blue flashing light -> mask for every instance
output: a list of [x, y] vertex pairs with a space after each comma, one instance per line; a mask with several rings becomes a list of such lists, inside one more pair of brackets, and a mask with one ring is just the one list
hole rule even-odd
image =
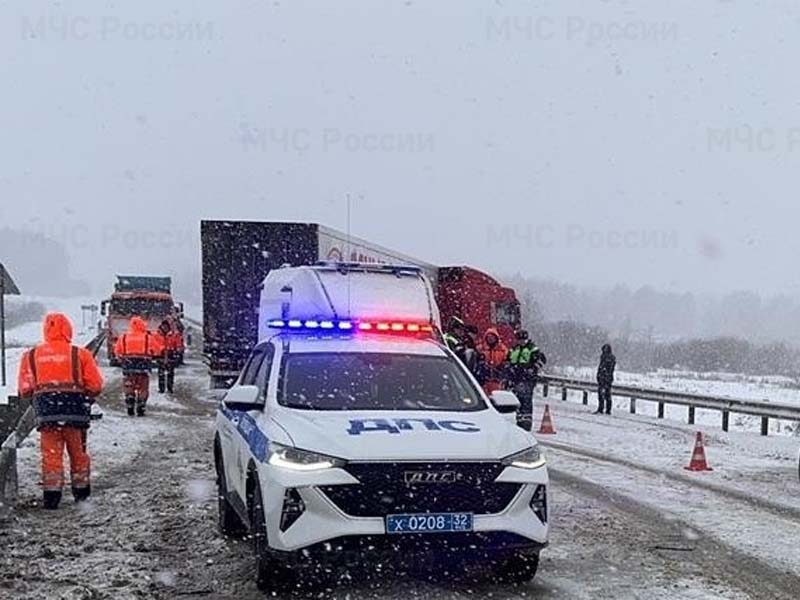
[[407, 333], [416, 334], [432, 333], [435, 329], [431, 323], [415, 323], [384, 321], [376, 322], [345, 320], [289, 319], [272, 319], [267, 321], [267, 325], [271, 328], [313, 331], [319, 330], [332, 331], [336, 330], [343, 333], [358, 331], [397, 334]]

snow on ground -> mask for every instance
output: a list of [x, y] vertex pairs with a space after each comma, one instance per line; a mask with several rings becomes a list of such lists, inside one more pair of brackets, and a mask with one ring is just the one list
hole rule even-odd
[[[92, 459], [92, 479], [97, 482], [102, 482], [106, 473], [131, 463], [137, 454], [154, 438], [168, 429], [168, 425], [162, 421], [151, 419], [141, 419], [135, 420], [116, 410], [104, 409], [103, 418], [94, 422], [88, 432], [87, 443]], [[39, 434], [35, 430], [23, 443], [18, 452], [18, 467], [21, 497], [37, 497], [42, 493], [39, 487], [40, 469]]]
[[[665, 370], [649, 373], [636, 373], [621, 371], [615, 372], [615, 382], [619, 384], [649, 388], [734, 398], [739, 399], [800, 405], [800, 390], [792, 379], [777, 376], [771, 377], [749, 376], [741, 374], [719, 373], [701, 373]], [[590, 368], [563, 368], [558, 370], [559, 375], [595, 381], [596, 371]]]
[[[735, 547], [720, 544], [703, 528], [707, 509], [714, 536], [726, 516], [717, 493], [665, 476], [682, 470], [690, 451], [691, 429], [680, 425], [621, 414], [596, 418], [578, 403], [551, 403], [559, 433], [541, 441], [559, 443], [568, 449], [547, 448], [551, 468], [552, 544], [544, 553], [539, 576], [533, 584], [519, 587], [500, 585], [492, 581], [464, 582], [434, 574], [433, 580], [392, 571], [385, 564], [376, 569], [365, 556], [364, 567], [318, 589], [291, 592], [282, 597], [369, 599], [413, 598], [466, 598], [582, 600], [633, 598], [652, 600], [693, 599], [793, 598], [782, 574], [740, 552], [741, 547], [759, 556], [769, 556], [780, 540], [773, 532], [781, 516], [770, 512], [768, 521], [746, 512], [746, 504], [729, 498], [735, 518], [727, 518], [730, 530], [742, 525], [742, 543]], [[223, 539], [216, 529], [213, 458], [213, 406], [203, 363], [191, 357], [187, 366], [178, 370], [175, 396], [152, 395], [146, 418], [126, 417], [118, 369], [102, 368], [109, 383], [100, 403], [106, 415], [90, 429], [89, 446], [93, 459], [93, 499], [86, 507], [74, 505], [68, 494], [58, 514], [39, 509], [37, 438], [27, 440], [20, 452], [20, 510], [5, 530], [0, 526], [0, 572], [0, 588], [16, 597], [125, 598], [265, 598], [254, 586], [250, 543]], [[757, 471], [788, 464], [789, 438], [764, 438], [742, 433], [713, 439], [709, 452], [716, 472], [689, 477], [737, 488], [740, 482], [749, 483]], [[575, 454], [575, 449], [598, 453], [609, 461], [622, 457], [655, 469], [656, 474]], [[799, 548], [792, 530], [782, 533], [786, 560]], [[777, 477], [766, 482], [765, 495], [781, 492]], [[735, 460], [737, 451], [746, 459], [741, 465]], [[537, 417], [541, 414], [542, 400], [537, 400]], [[759, 526], [748, 527], [748, 518]]]
[[[539, 436], [541, 440], [567, 443], [574, 448], [591, 450], [613, 458], [632, 461], [650, 467], [682, 475], [691, 455], [697, 431], [704, 431], [707, 457], [715, 471], [698, 475], [685, 475], [769, 500], [800, 508], [800, 485], [798, 481], [797, 464], [800, 439], [784, 436], [761, 436], [756, 433], [733, 431], [726, 433], [717, 428], [706, 428], [699, 424], [692, 426], [682, 423], [669, 423], [642, 415], [631, 415], [625, 410], [616, 410], [612, 416], [594, 414], [594, 406], [586, 407], [578, 403], [538, 397], [536, 415], [540, 415], [543, 403], [548, 402], [558, 432], [556, 436]], [[576, 400], [579, 394], [573, 393]]]
[[[706, 430], [706, 453], [713, 472], [691, 473], [684, 469], [691, 458], [696, 431], [702, 427], [661, 421], [620, 411], [610, 416], [593, 414], [593, 407], [549, 398], [548, 402], [558, 433], [552, 436], [536, 436], [545, 446], [551, 467], [625, 494], [634, 502], [647, 504], [665, 514], [684, 521], [747, 554], [800, 575], [800, 487], [797, 462], [800, 440], [784, 436], [765, 437], [749, 432], [723, 432], [717, 429]], [[536, 398], [536, 419], [540, 419], [546, 399]]]
[[[736, 374], [703, 374], [662, 370], [654, 373], [644, 374], [617, 371], [614, 382], [620, 385], [724, 397], [743, 400], [772, 402], [781, 404], [800, 405], [800, 390], [788, 386], [795, 385], [790, 379], [782, 377], [753, 377]], [[753, 432], [760, 432], [760, 418], [732, 413], [730, 417], [730, 429]], [[695, 422], [704, 427], [721, 429], [721, 415], [719, 411], [697, 409]], [[770, 420], [770, 434], [791, 435], [800, 435], [800, 424], [788, 421]], [[564, 368], [558, 370], [557, 375], [595, 381], [595, 372], [588, 368]], [[688, 407], [665, 405], [665, 418], [670, 421], [687, 422]], [[636, 412], [653, 417], [657, 416], [657, 403], [637, 400]], [[616, 411], [628, 411], [630, 404], [628, 397], [615, 397], [614, 404]], [[576, 392], [572, 392], [571, 399], [579, 401], [581, 396]], [[596, 397], [592, 397], [590, 403], [596, 402]]]

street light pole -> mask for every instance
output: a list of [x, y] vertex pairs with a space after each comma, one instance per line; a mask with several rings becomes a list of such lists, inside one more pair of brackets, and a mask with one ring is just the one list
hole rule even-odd
[[4, 269], [0, 264], [0, 348], [1, 378], [0, 385], [5, 387], [7, 383], [6, 366], [6, 351], [5, 328], [6, 321], [5, 316], [5, 274]]

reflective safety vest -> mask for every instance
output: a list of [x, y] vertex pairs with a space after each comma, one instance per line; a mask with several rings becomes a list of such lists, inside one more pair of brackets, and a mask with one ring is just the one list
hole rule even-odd
[[516, 346], [509, 352], [509, 362], [513, 365], [530, 365], [534, 356], [540, 350], [534, 345], [526, 345], [524, 346]]
[[454, 351], [460, 346], [462, 345], [462, 342], [455, 336], [449, 333], [444, 333], [443, 337], [445, 342], [450, 349]]
[[131, 373], [148, 373], [153, 366], [153, 359], [164, 351], [164, 345], [160, 340], [149, 332], [140, 333], [136, 332], [128, 332], [119, 338], [115, 346], [115, 350], [118, 354], [124, 374]]
[[27, 353], [28, 368], [33, 378], [33, 405], [39, 426], [50, 424], [65, 424], [81, 426], [88, 426], [90, 419], [90, 400], [81, 377], [80, 356], [80, 348], [71, 345], [69, 354], [55, 353], [46, 348], [34, 348]]

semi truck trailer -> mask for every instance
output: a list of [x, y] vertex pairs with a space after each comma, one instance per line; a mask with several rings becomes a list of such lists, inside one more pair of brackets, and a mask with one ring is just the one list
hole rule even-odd
[[513, 344], [514, 332], [520, 325], [520, 306], [513, 289], [503, 286], [488, 274], [467, 266], [438, 266], [316, 223], [205, 220], [201, 223], [204, 352], [209, 368], [212, 388], [226, 388], [233, 383], [258, 339], [260, 294], [263, 281], [271, 270], [287, 265], [294, 266], [312, 265], [322, 261], [418, 266], [432, 283], [443, 325], [446, 329], [452, 318], [457, 316], [480, 332], [495, 326], [507, 344]]

